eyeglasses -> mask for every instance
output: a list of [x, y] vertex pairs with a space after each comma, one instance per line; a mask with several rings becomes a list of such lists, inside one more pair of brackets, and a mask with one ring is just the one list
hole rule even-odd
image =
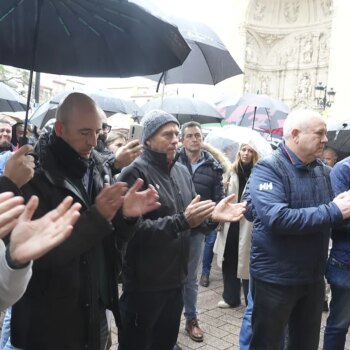
[[105, 132], [109, 133], [111, 130], [112, 126], [107, 124], [108, 123], [102, 123], [102, 130]]

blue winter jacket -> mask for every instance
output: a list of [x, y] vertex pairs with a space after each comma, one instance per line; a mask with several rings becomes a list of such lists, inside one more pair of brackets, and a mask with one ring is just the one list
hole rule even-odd
[[[333, 243], [331, 253], [330, 255], [342, 263], [350, 265], [350, 224], [348, 220], [344, 224], [333, 229], [332, 233], [332, 237]], [[341, 193], [350, 189], [350, 157], [347, 157], [335, 165], [330, 174], [331, 182], [334, 193], [337, 195]]]
[[251, 274], [255, 278], [262, 281], [284, 285], [298, 285], [312, 283], [319, 281], [323, 278], [331, 226], [342, 221], [342, 215], [338, 207], [332, 201], [333, 195], [329, 178], [329, 169], [321, 161], [317, 160], [310, 164], [305, 164], [296, 157], [284, 144], [280, 144], [279, 148], [271, 155], [260, 160], [253, 169], [250, 181], [250, 199], [254, 209], [254, 218], [251, 255]]

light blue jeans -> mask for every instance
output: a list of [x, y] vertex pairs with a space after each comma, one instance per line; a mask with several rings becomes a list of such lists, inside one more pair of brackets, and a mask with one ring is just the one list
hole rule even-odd
[[249, 350], [250, 343], [252, 335], [252, 327], [251, 320], [253, 308], [253, 301], [251, 291], [251, 279], [249, 279], [249, 288], [247, 298], [248, 303], [242, 320], [242, 324], [241, 326], [239, 338], [240, 350]]
[[0, 350], [22, 350], [18, 348], [13, 346], [12, 347], [10, 335], [11, 331], [11, 315], [12, 309], [10, 306], [6, 311], [5, 316], [3, 322], [2, 331], [0, 341]]
[[192, 320], [197, 318], [197, 307], [198, 285], [198, 274], [201, 263], [204, 246], [204, 242], [205, 236], [200, 233], [195, 233], [190, 236], [189, 256], [187, 268], [188, 268], [188, 274], [183, 287], [184, 317], [185, 315], [186, 320]]
[[330, 310], [324, 335], [324, 350], [343, 350], [345, 346], [346, 338], [350, 324], [350, 265], [344, 264], [335, 259], [330, 257], [327, 264], [326, 277], [331, 287], [332, 296], [330, 304]]

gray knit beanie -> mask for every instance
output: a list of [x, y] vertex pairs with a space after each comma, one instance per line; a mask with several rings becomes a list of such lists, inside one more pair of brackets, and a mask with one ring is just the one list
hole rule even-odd
[[160, 110], [153, 110], [149, 112], [142, 118], [141, 123], [142, 127], [143, 125], [142, 143], [145, 144], [147, 140], [153, 136], [161, 127], [169, 123], [174, 123], [180, 126], [178, 120], [172, 115], [164, 111]]

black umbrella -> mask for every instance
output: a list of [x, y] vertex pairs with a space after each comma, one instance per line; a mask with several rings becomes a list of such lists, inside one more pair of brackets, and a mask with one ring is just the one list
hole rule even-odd
[[[118, 112], [126, 114], [131, 114], [135, 116], [143, 116], [143, 111], [133, 101], [114, 97], [114, 96], [109, 93], [105, 91], [100, 91], [81, 91], [90, 96], [97, 104], [100, 108], [106, 112], [107, 116], [111, 115]], [[56, 110], [59, 103], [68, 95], [74, 91], [65, 91], [59, 94], [58, 94], [53, 97], [47, 102], [41, 105], [32, 115], [29, 120], [33, 124], [41, 128], [43, 128], [47, 122], [51, 119], [55, 118]]]
[[123, 77], [158, 73], [181, 64], [188, 54], [190, 50], [177, 28], [152, 15], [141, 7], [127, 1], [90, 0], [0, 0], [0, 63], [31, 70], [28, 98], [29, 105], [33, 71], [60, 74], [97, 77]]
[[141, 109], [146, 113], [151, 110], [156, 109], [163, 110], [175, 116], [179, 120], [180, 124], [183, 124], [190, 121], [196, 121], [202, 124], [207, 123], [220, 123], [223, 118], [218, 112], [213, 105], [207, 102], [191, 97], [171, 96], [166, 97], [152, 100], [144, 105]]
[[25, 111], [26, 109], [26, 101], [17, 92], [7, 85], [1, 82], [0, 83], [0, 112], [16, 112]]
[[157, 90], [162, 79], [165, 84], [184, 83], [209, 84], [214, 85], [228, 78], [242, 73], [242, 71], [233, 58], [228, 50], [214, 31], [205, 24], [191, 21], [176, 17], [167, 17], [166, 19], [170, 22], [178, 26], [181, 33], [191, 48], [191, 51], [181, 66], [176, 67], [166, 71], [164, 73], [150, 76], [148, 78], [159, 81]]

